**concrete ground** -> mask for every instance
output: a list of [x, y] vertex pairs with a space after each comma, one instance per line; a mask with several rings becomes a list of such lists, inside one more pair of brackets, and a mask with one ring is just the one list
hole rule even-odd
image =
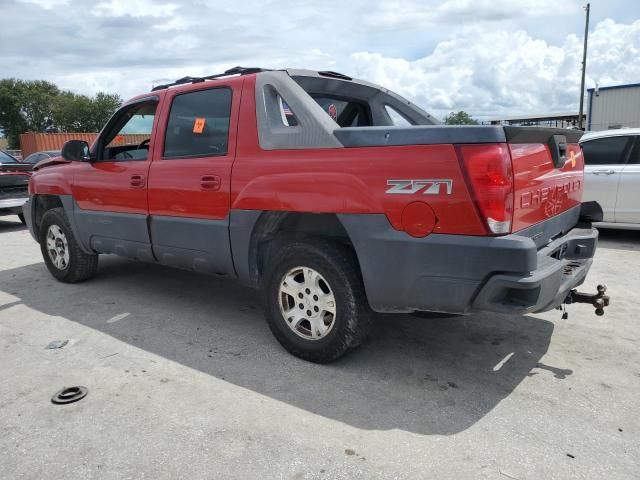
[[[230, 281], [103, 256], [97, 278], [84, 284], [68, 285], [55, 282], [43, 266], [38, 246], [12, 216], [0, 220], [0, 478], [5, 479], [179, 479], [270, 478], [295, 479], [374, 478], [609, 479], [638, 478], [640, 467], [640, 325], [638, 318], [640, 279], [640, 232], [605, 232], [585, 289], [592, 290], [599, 281], [608, 284], [613, 304], [604, 318], [595, 317], [590, 306], [572, 305], [568, 320], [560, 320], [560, 312], [522, 316], [480, 315], [467, 317], [422, 319], [406, 315], [378, 317], [371, 341], [352, 355], [325, 367], [308, 363], [286, 354], [269, 332], [256, 294]], [[79, 384], [90, 389], [86, 398], [77, 403], [56, 407], [49, 400], [58, 389]], [[44, 349], [50, 341], [68, 339], [70, 343], [60, 350]]]

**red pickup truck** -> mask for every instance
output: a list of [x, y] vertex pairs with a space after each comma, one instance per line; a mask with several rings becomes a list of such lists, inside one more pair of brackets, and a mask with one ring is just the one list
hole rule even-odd
[[[361, 344], [373, 312], [432, 311], [465, 314], [484, 311], [514, 313], [542, 312], [576, 301], [592, 302], [600, 315], [609, 300], [603, 293], [581, 296], [573, 289], [584, 281], [596, 250], [597, 232], [589, 222], [598, 220], [598, 205], [582, 205], [583, 160], [577, 131], [504, 126], [442, 126], [426, 112], [387, 89], [337, 73], [302, 70], [267, 70], [237, 67], [217, 76], [184, 78], [129, 100], [113, 115], [91, 147], [81, 140], [66, 143], [61, 157], [40, 162], [30, 181], [30, 198], [23, 212], [52, 275], [63, 282], [77, 282], [95, 276], [99, 254], [116, 254], [140, 260], [230, 277], [262, 290], [269, 326], [278, 340], [293, 354], [318, 363], [333, 360]], [[126, 144], [132, 133], [143, 136], [138, 144]]]

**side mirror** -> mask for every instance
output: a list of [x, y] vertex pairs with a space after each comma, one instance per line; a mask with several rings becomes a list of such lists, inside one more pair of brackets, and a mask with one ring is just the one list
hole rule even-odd
[[87, 142], [80, 140], [71, 140], [64, 143], [63, 147], [60, 155], [66, 160], [73, 161], [89, 161], [90, 157], [89, 146]]

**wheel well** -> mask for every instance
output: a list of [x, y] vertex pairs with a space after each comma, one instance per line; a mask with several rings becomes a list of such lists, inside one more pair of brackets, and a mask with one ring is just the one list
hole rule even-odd
[[287, 212], [269, 212], [262, 215], [256, 224], [251, 239], [249, 264], [252, 284], [258, 286], [267, 259], [276, 242], [284, 239], [321, 238], [337, 242], [347, 246], [355, 252], [353, 244], [343, 225], [335, 214], [322, 214]]
[[63, 205], [59, 197], [55, 195], [37, 195], [34, 197], [33, 216], [33, 227], [36, 238], [39, 238], [39, 228], [42, 218], [47, 211], [54, 208], [63, 207]]

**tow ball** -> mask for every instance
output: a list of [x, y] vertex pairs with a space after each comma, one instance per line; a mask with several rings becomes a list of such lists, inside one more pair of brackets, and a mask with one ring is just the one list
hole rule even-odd
[[[610, 301], [609, 296], [605, 294], [607, 290], [606, 286], [602, 285], [597, 285], [597, 293], [593, 294], [590, 294], [579, 292], [575, 289], [571, 290], [568, 294], [563, 303], [565, 304], [582, 303], [589, 304], [595, 307], [595, 313], [598, 317], [604, 315], [604, 308], [609, 306]], [[567, 312], [565, 311], [562, 318], [567, 318]]]

